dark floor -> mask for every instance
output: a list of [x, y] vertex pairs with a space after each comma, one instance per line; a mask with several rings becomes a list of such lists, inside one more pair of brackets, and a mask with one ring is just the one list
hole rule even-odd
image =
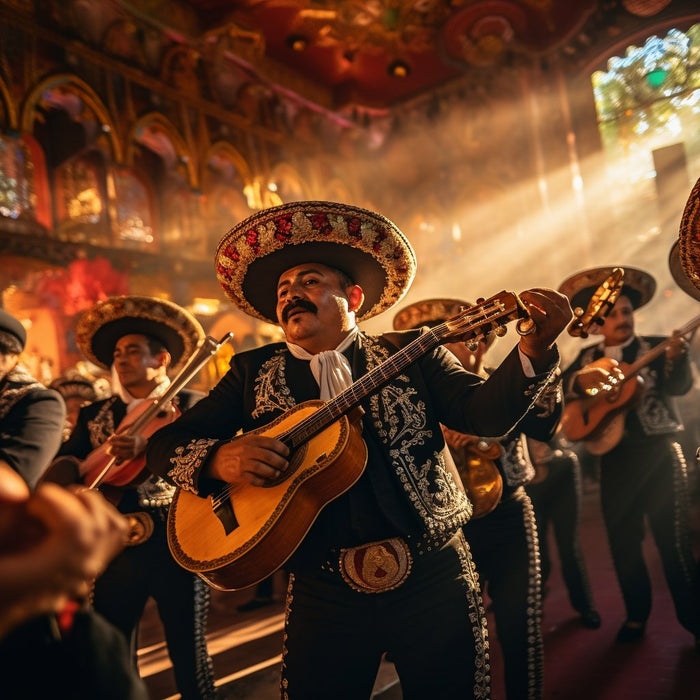
[[[597, 486], [589, 484], [584, 495], [582, 522], [583, 546], [596, 603], [603, 619], [601, 629], [591, 631], [581, 626], [570, 607], [556, 563], [550, 582], [544, 610], [545, 668], [545, 699], [588, 700], [686, 700], [700, 697], [700, 655], [694, 651], [693, 638], [676, 621], [672, 603], [664, 582], [655, 548], [650, 540], [645, 543], [647, 558], [652, 575], [654, 595], [653, 608], [644, 640], [631, 645], [616, 644], [614, 638], [624, 614], [607, 547], [599, 507]], [[279, 697], [277, 682], [283, 613], [282, 602], [243, 615], [235, 611], [235, 606], [250, 599], [252, 591], [213, 592], [210, 616], [209, 648], [214, 660], [219, 696], [223, 700], [272, 700]], [[149, 606], [142, 625], [140, 665], [154, 700], [178, 697], [162, 641], [162, 632], [153, 607]], [[400, 700], [401, 693], [391, 664], [384, 664], [375, 687], [376, 700]], [[493, 700], [504, 700], [501, 657], [496, 633], [492, 631]], [[700, 541], [700, 509], [695, 509], [694, 518], [695, 541]], [[277, 593], [283, 595], [284, 583], [280, 577], [276, 583]]]

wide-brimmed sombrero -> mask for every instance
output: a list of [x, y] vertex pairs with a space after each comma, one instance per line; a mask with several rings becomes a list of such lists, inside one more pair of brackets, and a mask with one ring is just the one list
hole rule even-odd
[[585, 310], [591, 298], [598, 288], [612, 273], [615, 267], [624, 267], [624, 280], [621, 294], [627, 296], [632, 304], [633, 308], [638, 309], [650, 301], [656, 289], [655, 279], [648, 273], [636, 268], [625, 266], [609, 266], [592, 268], [575, 274], [565, 280], [559, 287], [558, 291], [568, 297], [573, 309], [579, 307]]
[[682, 290], [695, 299], [700, 300], [700, 284], [696, 285], [687, 274], [681, 263], [680, 254], [680, 245], [679, 241], [675, 241], [669, 253], [669, 267], [674, 280]]
[[177, 370], [192, 354], [205, 336], [202, 326], [193, 315], [176, 304], [163, 299], [141, 296], [116, 296], [100, 302], [82, 314], [76, 328], [76, 343], [86, 358], [105, 369], [109, 369], [113, 361], [113, 350], [119, 338], [127, 334], [142, 334], [160, 340], [171, 355], [170, 371]]
[[217, 277], [226, 294], [236, 306], [253, 317], [276, 324], [276, 286], [280, 275], [288, 269], [304, 263], [319, 263], [342, 270], [364, 290], [365, 302], [357, 314], [357, 321], [368, 319], [393, 306], [404, 296], [414, 278], [416, 267], [415, 253], [406, 238], [396, 225], [382, 215], [348, 204], [319, 201], [299, 201], [259, 211], [233, 227], [219, 243], [215, 257]]
[[97, 399], [97, 392], [93, 383], [88, 379], [77, 374], [55, 378], [48, 387], [59, 392], [65, 400], [76, 398], [91, 402]]
[[678, 250], [679, 263], [687, 278], [696, 290], [700, 290], [700, 179], [698, 179], [689, 196], [682, 215], [678, 243]]
[[[392, 327], [396, 330], [408, 330], [427, 326], [432, 327], [458, 314], [463, 310], [475, 306], [472, 302], [457, 299], [443, 298], [432, 298], [413, 303], [405, 307], [395, 314]], [[495, 334], [489, 332], [485, 337], [486, 349], [490, 347], [495, 339]]]

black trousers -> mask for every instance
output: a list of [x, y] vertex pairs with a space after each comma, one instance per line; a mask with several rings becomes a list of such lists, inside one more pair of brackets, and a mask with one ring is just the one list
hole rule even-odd
[[291, 573], [289, 580], [282, 676], [282, 696], [291, 700], [359, 700], [370, 697], [383, 652], [389, 652], [399, 674], [404, 700], [489, 698], [490, 688], [485, 616], [468, 548], [460, 532], [442, 549], [414, 557], [411, 573], [399, 588], [381, 593], [356, 592], [346, 584], [332, 560], [319, 571]]
[[526, 490], [531, 499], [536, 519], [540, 551], [542, 581], [544, 586], [548, 580], [552, 567], [552, 560], [549, 547], [549, 531], [551, 526], [558, 552], [563, 577], [573, 609], [582, 614], [594, 607], [590, 585], [580, 544], [579, 529], [581, 493], [581, 467], [577, 456], [573, 451], [561, 452], [561, 455], [554, 456], [546, 463], [547, 475], [541, 482], [528, 484]]
[[183, 700], [194, 700], [214, 698], [212, 661], [206, 650], [206, 626], [209, 601], [209, 588], [199, 577], [181, 568], [170, 555], [166, 537], [166, 522], [155, 519], [155, 527], [152, 536], [144, 543], [124, 549], [111, 563], [103, 575], [96, 581], [93, 604], [96, 611], [123, 632], [130, 644], [135, 663], [138, 625], [149, 596], [155, 600], [164, 631], [177, 686]]
[[697, 594], [697, 565], [692, 554], [687, 516], [688, 510], [687, 468], [680, 446], [666, 435], [636, 441], [624, 440], [613, 450], [602, 456], [600, 488], [602, 509], [613, 562], [624, 601], [627, 619], [645, 623], [651, 611], [651, 584], [642, 549], [647, 519], [662, 562], [664, 573], [680, 624], [696, 636], [700, 636], [700, 601]]
[[491, 598], [498, 640], [503, 654], [507, 700], [537, 699], [542, 697], [544, 655], [541, 628], [542, 605], [539, 557], [537, 534], [532, 505], [522, 486], [512, 494], [501, 501], [494, 511], [483, 517], [469, 522], [463, 529], [471, 548], [476, 568], [483, 588]]

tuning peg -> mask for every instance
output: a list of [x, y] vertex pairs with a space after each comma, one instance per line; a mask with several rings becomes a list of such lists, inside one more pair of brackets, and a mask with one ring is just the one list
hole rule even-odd
[[470, 340], [465, 343], [467, 348], [472, 352], [476, 352], [478, 348], [479, 344], [479, 340], [477, 339], [474, 339]]
[[493, 330], [494, 334], [498, 337], [502, 337], [506, 335], [507, 331], [507, 327], [502, 325], [498, 326]]
[[577, 317], [581, 317], [584, 313], [584, 309], [580, 307], [577, 306], [577, 307], [573, 309], [573, 315]]

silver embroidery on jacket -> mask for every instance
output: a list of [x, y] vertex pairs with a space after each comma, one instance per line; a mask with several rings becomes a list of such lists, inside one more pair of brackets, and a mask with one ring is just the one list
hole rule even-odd
[[[375, 429], [382, 440], [389, 448], [389, 454], [397, 474], [414, 507], [435, 537], [462, 524], [457, 517], [469, 507], [467, 497], [455, 481], [440, 452], [436, 452], [422, 464], [417, 463], [412, 448], [433, 439], [433, 431], [428, 429], [425, 402], [411, 400], [417, 393], [410, 383], [409, 377], [402, 374], [393, 379], [391, 384], [383, 388], [369, 399]], [[373, 338], [367, 337], [364, 342], [369, 372], [388, 356], [388, 351]]]
[[209, 448], [218, 440], [207, 438], [193, 439], [185, 446], [178, 446], [175, 450], [175, 456], [169, 460], [173, 467], [169, 470], [168, 475], [176, 485], [183, 489], [193, 493], [197, 493], [193, 477], [195, 473], [199, 468], [208, 454]]
[[93, 448], [97, 448], [107, 441], [115, 432], [114, 416], [111, 408], [118, 397], [112, 396], [100, 409], [94, 418], [87, 423], [91, 443]]
[[254, 384], [255, 400], [255, 408], [251, 414], [252, 418], [256, 419], [266, 412], [285, 411], [296, 405], [286, 381], [286, 359], [284, 355], [285, 350], [280, 350], [262, 365]]

